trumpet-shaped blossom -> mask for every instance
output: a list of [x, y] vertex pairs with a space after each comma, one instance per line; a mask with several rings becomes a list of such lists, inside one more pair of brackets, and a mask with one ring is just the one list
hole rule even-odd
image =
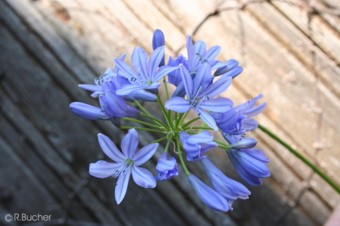
[[211, 114], [216, 121], [219, 128], [222, 132], [222, 134], [230, 143], [234, 143], [240, 140], [242, 136], [245, 132], [251, 131], [257, 128], [258, 124], [256, 120], [251, 118], [255, 116], [262, 112], [266, 106], [266, 103], [263, 103], [257, 106], [255, 105], [257, 100], [264, 96], [261, 94], [256, 97], [244, 103], [233, 108], [226, 112], [222, 113], [213, 113]]
[[209, 65], [203, 64], [198, 70], [195, 77], [192, 78], [187, 69], [183, 66], [180, 67], [181, 75], [185, 90], [186, 94], [186, 98], [180, 97], [173, 97], [166, 102], [165, 107], [176, 112], [180, 113], [184, 113], [190, 110], [190, 109], [194, 109], [200, 118], [209, 126], [217, 132], [218, 128], [214, 119], [207, 111], [212, 112], [218, 112], [220, 113], [228, 111], [232, 106], [232, 101], [226, 98], [221, 97], [215, 98], [218, 95], [223, 92], [228, 88], [231, 83], [231, 78], [226, 74], [220, 77], [216, 82], [212, 83], [213, 76], [211, 74], [211, 69]]
[[74, 114], [84, 118], [92, 120], [105, 119], [118, 118], [135, 116], [138, 114], [138, 110], [131, 106], [126, 103], [123, 97], [116, 95], [117, 83], [115, 80], [109, 80], [102, 83], [101, 86], [95, 85], [82, 85], [82, 88], [86, 89], [93, 92], [92, 96], [99, 98], [100, 107], [93, 106], [79, 102], [74, 102], [69, 105]]
[[[157, 82], [167, 74], [176, 69], [175, 67], [165, 66], [159, 67], [164, 57], [164, 46], [161, 46], [153, 51], [149, 59], [147, 55], [143, 49], [139, 47], [135, 48], [132, 55], [131, 60], [133, 67], [132, 68], [126, 63], [121, 59], [116, 59], [114, 60], [119, 70], [117, 74], [126, 78], [129, 83], [118, 89], [116, 92], [118, 95], [125, 96], [136, 91], [143, 90], [156, 90], [161, 83]], [[154, 100], [156, 97], [154, 94]]]
[[204, 183], [198, 178], [194, 175], [189, 173], [188, 178], [190, 183], [194, 189], [196, 193], [204, 204], [213, 209], [219, 211], [227, 212], [230, 209], [229, 204], [225, 198], [217, 192]]
[[188, 161], [196, 161], [200, 160], [204, 157], [204, 153], [210, 149], [216, 147], [217, 145], [213, 140], [215, 139], [214, 138], [212, 134], [207, 131], [203, 131], [201, 132], [193, 135], [189, 135], [189, 134], [185, 132], [181, 132], [180, 134], [180, 138], [183, 148], [186, 153], [186, 157]]
[[261, 178], [270, 177], [270, 172], [266, 165], [269, 161], [267, 157], [264, 154], [262, 150], [253, 148], [251, 149], [231, 149], [227, 151], [228, 156], [237, 172], [240, 176], [243, 179], [249, 184], [253, 186], [257, 186], [262, 184]]
[[228, 177], [212, 163], [209, 159], [210, 158], [205, 158], [201, 160], [203, 164], [205, 170], [211, 182], [214, 189], [227, 200], [231, 207], [232, 202], [239, 198], [240, 199], [248, 199], [248, 198], [251, 193], [245, 186], [238, 182]]
[[128, 133], [123, 138], [121, 144], [122, 153], [108, 137], [102, 134], [98, 134], [98, 140], [103, 152], [114, 162], [108, 162], [101, 160], [90, 164], [89, 173], [93, 176], [100, 178], [112, 177], [117, 180], [115, 191], [115, 197], [117, 204], [121, 203], [125, 196], [131, 174], [136, 184], [145, 188], [153, 188], [157, 185], [155, 179], [151, 172], [141, 167], [140, 166], [150, 159], [156, 151], [158, 144], [149, 144], [136, 152], [138, 144], [138, 135], [135, 129], [130, 129]]
[[178, 175], [178, 169], [176, 159], [173, 157], [169, 158], [168, 154], [166, 153], [164, 153], [159, 159], [156, 166], [156, 170], [158, 174], [156, 177], [157, 180], [166, 180]]
[[[238, 62], [232, 59], [225, 62], [220, 61], [215, 59], [220, 51], [220, 46], [214, 46], [209, 49], [206, 48], [206, 44], [202, 41], [197, 41], [194, 45], [192, 39], [189, 35], [186, 44], [187, 50], [187, 58], [180, 55], [179, 57], [174, 59], [170, 58], [168, 64], [172, 66], [177, 66], [183, 64], [193, 78], [195, 77], [198, 70], [203, 64], [207, 64], [210, 66], [211, 70], [215, 70], [214, 76], [218, 76], [232, 71], [232, 73], [227, 73], [232, 79], [242, 72], [242, 68], [238, 66]], [[180, 70], [176, 70], [169, 74], [169, 82], [177, 86], [177, 88], [172, 96], [184, 96], [185, 92], [183, 83], [180, 78]]]

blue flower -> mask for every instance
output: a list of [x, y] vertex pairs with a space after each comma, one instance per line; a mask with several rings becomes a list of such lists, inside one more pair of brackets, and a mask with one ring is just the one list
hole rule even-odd
[[240, 199], [248, 199], [248, 198], [251, 193], [245, 186], [238, 182], [224, 175], [224, 173], [217, 168], [208, 158], [203, 158], [202, 161], [205, 170], [211, 182], [214, 189], [227, 200], [231, 207], [232, 202], [239, 198]]
[[[193, 78], [195, 77], [198, 70], [204, 64], [208, 64], [211, 68], [211, 70], [217, 70], [214, 72], [214, 76], [217, 76], [228, 73], [228, 74], [232, 79], [241, 73], [243, 69], [238, 66], [238, 62], [233, 59], [223, 62], [215, 59], [218, 54], [219, 54], [220, 50], [220, 46], [214, 46], [209, 49], [206, 48], [206, 44], [202, 41], [197, 41], [194, 45], [190, 36], [188, 36], [186, 45], [187, 49], [187, 59], [181, 55], [174, 59], [170, 58], [168, 64], [172, 66], [177, 66], [183, 64]], [[183, 83], [177, 80], [181, 78], [180, 71], [178, 69], [169, 74], [169, 82], [178, 87], [173, 94], [173, 96], [181, 96], [185, 95]]]
[[154, 188], [156, 185], [156, 181], [152, 173], [145, 169], [138, 166], [143, 164], [153, 156], [158, 146], [158, 143], [148, 145], [136, 152], [138, 144], [138, 135], [135, 129], [130, 129], [128, 133], [122, 138], [121, 146], [122, 152], [120, 152], [114, 143], [106, 136], [102, 134], [98, 134], [98, 141], [103, 151], [108, 157], [114, 161], [114, 163], [101, 160], [90, 164], [89, 172], [93, 177], [102, 178], [112, 177], [117, 180], [115, 191], [115, 197], [117, 204], [121, 203], [125, 196], [131, 174], [136, 184], [145, 188]]
[[206, 64], [202, 64], [202, 66], [198, 70], [195, 77], [193, 79], [187, 70], [182, 64], [180, 67], [181, 76], [184, 86], [186, 94], [186, 99], [182, 97], [173, 97], [165, 103], [165, 107], [176, 112], [180, 113], [184, 113], [190, 110], [190, 109], [194, 109], [200, 118], [210, 127], [216, 131], [219, 130], [213, 117], [208, 113], [206, 111], [222, 113], [228, 111], [232, 106], [232, 101], [226, 98], [213, 98], [215, 97], [227, 89], [231, 83], [231, 77], [225, 74], [219, 78], [216, 82], [212, 83], [213, 76], [211, 74], [211, 70], [210, 66]]
[[189, 134], [185, 132], [181, 132], [180, 134], [180, 138], [183, 148], [186, 153], [186, 157], [188, 161], [195, 161], [200, 160], [204, 157], [204, 153], [210, 149], [213, 148], [217, 146], [217, 144], [213, 141], [214, 139], [213, 135], [207, 131], [203, 131], [201, 132], [193, 135], [189, 135]]
[[204, 204], [213, 209], [219, 211], [227, 212], [230, 209], [229, 204], [224, 197], [205, 184], [193, 174], [189, 174], [188, 177], [190, 183], [194, 189], [196, 193]]
[[213, 113], [211, 114], [216, 121], [219, 128], [222, 132], [222, 134], [228, 142], [233, 143], [238, 142], [241, 138], [245, 132], [251, 131], [257, 128], [258, 124], [256, 120], [251, 118], [255, 116], [262, 112], [266, 106], [266, 103], [263, 103], [257, 106], [255, 106], [257, 100], [263, 97], [262, 93], [255, 98], [250, 100], [243, 104], [237, 106], [224, 113]]
[[[164, 45], [154, 50], [149, 59], [147, 55], [143, 49], [139, 47], [135, 48], [132, 55], [131, 60], [134, 70], [126, 63], [121, 59], [116, 59], [114, 60], [119, 70], [117, 74], [126, 78], [129, 83], [118, 89], [116, 93], [121, 96], [125, 96], [137, 91], [146, 89], [147, 90], [156, 90], [159, 86], [158, 80], [162, 78], [167, 74], [176, 69], [175, 67], [165, 66], [159, 67], [161, 62], [164, 57]], [[155, 101], [156, 97], [157, 96], [153, 95]]]
[[221, 50], [219, 46], [214, 46], [207, 50], [206, 47], [205, 43], [202, 41], [198, 41], [193, 45], [192, 37], [188, 36], [186, 45], [187, 49], [188, 61], [188, 69], [190, 73], [195, 72], [196, 72], [201, 65], [207, 63], [212, 69], [216, 69], [214, 67], [219, 61], [215, 59]]
[[156, 170], [158, 174], [156, 177], [157, 180], [166, 180], [178, 175], [178, 169], [176, 160], [174, 157], [168, 158], [168, 154], [166, 153], [164, 153], [159, 159], [156, 166]]
[[91, 105], [79, 102], [74, 102], [69, 105], [74, 114], [84, 118], [92, 120], [118, 118], [135, 116], [138, 114], [138, 110], [132, 107], [126, 103], [123, 97], [116, 95], [116, 90], [119, 85], [118, 81], [115, 79], [110, 79], [112, 80], [107, 80], [100, 85], [80, 85], [80, 87], [86, 90], [92, 91], [92, 97], [98, 97], [99, 99], [100, 107], [91, 106]]
[[269, 161], [262, 151], [263, 150], [253, 148], [251, 149], [231, 149], [227, 151], [228, 156], [237, 172], [241, 177], [243, 179], [250, 185], [257, 186], [262, 184], [261, 178], [270, 177], [270, 172], [266, 165]]

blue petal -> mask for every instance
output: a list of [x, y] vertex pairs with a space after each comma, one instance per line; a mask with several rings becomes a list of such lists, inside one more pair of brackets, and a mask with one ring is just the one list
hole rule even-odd
[[206, 171], [215, 190], [227, 199], [232, 199], [234, 200], [238, 198], [245, 199], [247, 199], [250, 194], [250, 192], [245, 186], [240, 183], [225, 176], [223, 172], [216, 167], [208, 158], [205, 158], [201, 160]]
[[146, 88], [146, 86], [137, 84], [132, 84], [130, 85], [126, 85], [123, 87], [117, 90], [116, 93], [117, 95], [122, 96], [128, 95], [133, 92], [136, 91]]
[[215, 70], [214, 76], [218, 76], [224, 74], [237, 66], [238, 66], [238, 61], [237, 61], [233, 59], [229, 60], [224, 63], [222, 63], [214, 65], [214, 68], [218, 67], [217, 68], [216, 72]]
[[222, 113], [226, 112], [232, 108], [233, 102], [230, 100], [226, 98], [216, 98], [212, 99], [206, 100], [200, 102], [199, 104], [199, 108], [201, 108], [205, 110], [215, 112]]
[[155, 82], [162, 78], [166, 75], [178, 69], [178, 67], [164, 66], [160, 68], [156, 73], [153, 78], [153, 82], [154, 80]]
[[251, 174], [258, 177], [266, 177], [270, 176], [270, 173], [266, 165], [262, 162], [256, 159], [244, 152], [240, 151], [239, 150], [235, 158], [237, 158], [240, 165]]
[[135, 164], [132, 169], [132, 173], [133, 179], [137, 185], [146, 188], [152, 188], [156, 187], [156, 181], [154, 177], [151, 172], [143, 168], [139, 167], [138, 168]]
[[116, 90], [114, 90], [106, 91], [105, 94], [100, 96], [99, 99], [100, 104], [103, 109], [108, 116], [112, 118], [113, 117], [119, 117], [117, 118], [125, 117], [129, 117], [136, 116], [138, 112], [138, 110], [130, 106], [126, 103], [122, 97], [118, 96], [114, 93], [115, 91]]
[[121, 148], [124, 155], [129, 158], [132, 159], [135, 154], [139, 141], [138, 140], [138, 135], [135, 129], [130, 129], [126, 135], [123, 138], [121, 142]]
[[212, 79], [211, 73], [211, 69], [209, 65], [207, 64], [202, 64], [202, 66], [200, 66], [193, 80], [193, 86], [192, 95], [196, 95], [196, 94], [199, 90], [200, 89], [206, 86], [207, 85], [203, 83], [208, 80], [211, 80], [208, 78], [207, 80], [207, 77], [211, 77]]
[[117, 204], [120, 204], [124, 198], [126, 194], [129, 181], [129, 180], [131, 173], [131, 167], [128, 167], [124, 173], [120, 174], [118, 179], [117, 184], [115, 188], [115, 197]]
[[157, 49], [158, 47], [166, 45], [165, 44], [165, 40], [164, 35], [162, 31], [158, 29], [156, 29], [153, 34], [152, 44], [153, 50]]
[[204, 92], [204, 95], [209, 96], [207, 97], [212, 98], [227, 90], [228, 87], [230, 86], [232, 79], [228, 76], [223, 75], [215, 82], [209, 86], [207, 88]]
[[99, 133], [98, 136], [98, 141], [103, 152], [111, 159], [116, 162], [122, 162], [126, 159], [124, 155], [123, 155], [112, 141], [112, 140], [103, 134]]
[[265, 108], [266, 107], [266, 103], [263, 103], [259, 105], [258, 106], [251, 109], [245, 112], [245, 113], [248, 117], [252, 117], [257, 115], [261, 113]]
[[117, 65], [119, 69], [119, 73], [123, 76], [127, 78], [130, 82], [135, 80], [135, 79], [139, 77], [131, 68], [130, 66], [123, 61], [119, 59], [115, 59], [116, 67]]
[[231, 147], [231, 148], [238, 149], [244, 149], [251, 148], [255, 146], [256, 146], [257, 142], [255, 139], [251, 138], [242, 138], [241, 140], [237, 142], [232, 144]]
[[130, 98], [132, 100], [138, 100], [151, 101], [155, 101], [157, 100], [157, 96], [155, 94], [142, 90], [137, 90], [139, 91], [135, 91], [131, 93], [130, 94], [129, 96], [125, 96], [124, 98], [128, 98], [128, 99]]
[[156, 144], [151, 144], [147, 145], [141, 149], [137, 152], [135, 154], [133, 157], [134, 162], [135, 160], [135, 165], [138, 166], [142, 165], [143, 164], [147, 161], [153, 156], [157, 149], [159, 145], [158, 143], [154, 143]]
[[109, 117], [101, 108], [95, 107], [91, 105], [79, 102], [74, 102], [70, 104], [70, 108], [74, 114], [83, 118], [91, 120], [106, 119], [110, 118]]
[[188, 65], [192, 65], [193, 63], [193, 62], [195, 55], [194, 48], [192, 40], [193, 39], [189, 36], [188, 35], [186, 43], [187, 51]]
[[248, 173], [239, 163], [235, 157], [235, 156], [234, 150], [230, 150], [228, 151], [227, 152], [228, 156], [238, 174], [240, 175], [240, 177], [250, 185], [254, 186], [258, 186], [262, 184], [262, 183], [261, 179]]
[[262, 150], [253, 148], [251, 149], [247, 149], [242, 151], [246, 153], [247, 153], [247, 154], [256, 159], [260, 161], [265, 163], [269, 163], [269, 160]]
[[89, 91], [96, 92], [100, 92], [102, 91], [102, 87], [98, 85], [88, 84], [79, 84], [78, 86], [83, 89]]
[[148, 73], [146, 65], [147, 65], [147, 55], [143, 49], [139, 47], [138, 47], [134, 49], [131, 57], [131, 61], [135, 69], [140, 75], [144, 80], [148, 79]]
[[219, 53], [221, 49], [219, 46], [214, 46], [212, 47], [207, 51], [203, 57], [204, 61], [208, 62], [216, 58], [216, 57]]
[[172, 97], [172, 98], [168, 100], [165, 104], [165, 108], [179, 113], [183, 113], [189, 111], [191, 107], [190, 102], [181, 97]]
[[193, 187], [196, 193], [204, 204], [213, 209], [219, 211], [227, 212], [229, 210], [229, 206], [228, 202], [224, 199], [224, 197], [219, 194], [211, 188], [205, 184], [194, 175], [189, 173], [188, 178], [190, 183]]
[[207, 131], [203, 131], [196, 134], [189, 136], [188, 137], [186, 140], [188, 143], [193, 144], [206, 143], [210, 142], [214, 140], [214, 136], [209, 132]]
[[180, 65], [180, 72], [182, 80], [186, 93], [188, 97], [188, 98], [192, 97], [193, 93], [193, 81], [191, 76], [186, 68], [182, 65]]
[[199, 56], [203, 57], [204, 53], [205, 55], [206, 50], [206, 46], [204, 42], [200, 40], [198, 41], [194, 44], [194, 51], [196, 55], [199, 54]]
[[117, 163], [111, 163], [101, 160], [100, 160], [95, 163], [91, 163], [89, 167], [89, 174], [95, 177], [100, 178], [106, 178], [110, 176], [114, 175], [119, 168], [121, 164]]
[[195, 109], [199, 117], [210, 127], [215, 131], [219, 130], [218, 129], [218, 128], [214, 119], [211, 115], [198, 108], [196, 109]]
[[233, 68], [226, 73], [224, 75], [228, 76], [232, 78], [234, 78], [241, 73], [242, 73], [243, 69], [242, 67], [238, 66], [237, 66]]
[[152, 81], [158, 81], [156, 80], [155, 80], [154, 76], [160, 64], [160, 63], [164, 57], [164, 51], [165, 47], [164, 46], [160, 46], [162, 47], [159, 47], [155, 50], [152, 53], [149, 60], [148, 65], [148, 71], [150, 79], [152, 79]]

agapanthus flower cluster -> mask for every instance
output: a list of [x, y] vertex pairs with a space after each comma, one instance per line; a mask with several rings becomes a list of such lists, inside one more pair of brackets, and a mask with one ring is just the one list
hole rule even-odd
[[[216, 58], [221, 50], [217, 45], [208, 49], [203, 41], [193, 42], [192, 37], [187, 38], [186, 46], [187, 52], [186, 56], [182, 55], [165, 60], [165, 39], [162, 31], [156, 30], [153, 35], [152, 46], [153, 50], [149, 56], [142, 47], [138, 47], [134, 49], [129, 63], [123, 55], [114, 60], [115, 65], [114, 69], [107, 69], [104, 74], [95, 79], [94, 84], [85, 84], [79, 85], [82, 89], [92, 92], [91, 97], [98, 99], [99, 104], [95, 106], [79, 102], [70, 103], [70, 107], [74, 114], [89, 120], [109, 120], [115, 122], [120, 121], [116, 125], [127, 132], [120, 143], [120, 148], [106, 135], [98, 134], [99, 145], [110, 161], [101, 160], [90, 164], [89, 172], [93, 177], [104, 178], [111, 177], [115, 183], [115, 197], [117, 204], [121, 203], [126, 194], [131, 174], [135, 184], [145, 188], [154, 188], [158, 182], [176, 177], [182, 168], [194, 190], [205, 205], [215, 210], [227, 212], [232, 209], [232, 203], [238, 199], [247, 199], [251, 192], [242, 184], [226, 176], [207, 156], [207, 152], [213, 153], [217, 149], [223, 149], [237, 172], [246, 183], [254, 186], [262, 184], [261, 179], [271, 175], [267, 167], [268, 160], [261, 149], [255, 148], [257, 141], [253, 138], [247, 137], [245, 133], [256, 129], [258, 124], [253, 118], [264, 110], [265, 103], [257, 105], [256, 101], [262, 98], [261, 94], [245, 103], [235, 106], [232, 100], [219, 96], [226, 91], [233, 81], [243, 71], [236, 60], [221, 61]], [[199, 163], [204, 169], [211, 184], [204, 183], [199, 177], [190, 172], [187, 162]], [[137, 130], [153, 133], [156, 140], [152, 143], [140, 148]], [[157, 150], [162, 153], [159, 158], [154, 170], [148, 170], [140, 166], [155, 156]], [[153, 104], [160, 109], [150, 112], [145, 106], [146, 101]], [[196, 117], [188, 117], [190, 110]]]

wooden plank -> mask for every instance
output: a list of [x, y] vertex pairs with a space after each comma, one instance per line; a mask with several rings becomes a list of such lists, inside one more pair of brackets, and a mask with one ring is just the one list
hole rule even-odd
[[[340, 71], [337, 60], [333, 61], [334, 55], [339, 55], [340, 51], [339, 46], [340, 41], [337, 34], [323, 34], [327, 31], [314, 30], [313, 34], [303, 33], [293, 24], [283, 16], [278, 13], [276, 9], [269, 4], [264, 3], [260, 5], [249, 5], [247, 9], [262, 25], [267, 31], [271, 33], [300, 61], [312, 72], [314, 66], [317, 74], [326, 87], [339, 98], [340, 90], [339, 88], [340, 80], [338, 75]], [[322, 43], [316, 43], [320, 46], [314, 46], [312, 40], [316, 42], [318, 40], [322, 40]], [[327, 45], [325, 52], [330, 55], [330, 57], [325, 54], [321, 48], [326, 45]], [[311, 55], [311, 49], [313, 49], [315, 56], [315, 61]], [[312, 25], [318, 27], [318, 29], [322, 29], [322, 26]], [[305, 24], [302, 20], [301, 24]], [[330, 30], [324, 28], [323, 30]], [[306, 34], [309, 35], [307, 38]]]
[[[305, 7], [299, 7], [292, 4], [288, 4], [285, 2], [277, 1], [273, 1], [272, 4], [283, 14], [292, 21], [295, 26], [296, 26], [307, 35], [310, 39], [314, 41], [317, 46], [323, 51], [332, 59], [334, 60], [337, 65], [340, 65], [340, 43], [339, 45], [340, 30], [335, 29], [329, 25], [321, 15], [313, 15], [311, 18], [310, 25], [308, 25], [308, 4], [305, 5]], [[321, 6], [315, 5], [314, 7], [321, 9]], [[310, 34], [310, 28], [313, 31]], [[327, 15], [327, 12], [322, 13]]]

